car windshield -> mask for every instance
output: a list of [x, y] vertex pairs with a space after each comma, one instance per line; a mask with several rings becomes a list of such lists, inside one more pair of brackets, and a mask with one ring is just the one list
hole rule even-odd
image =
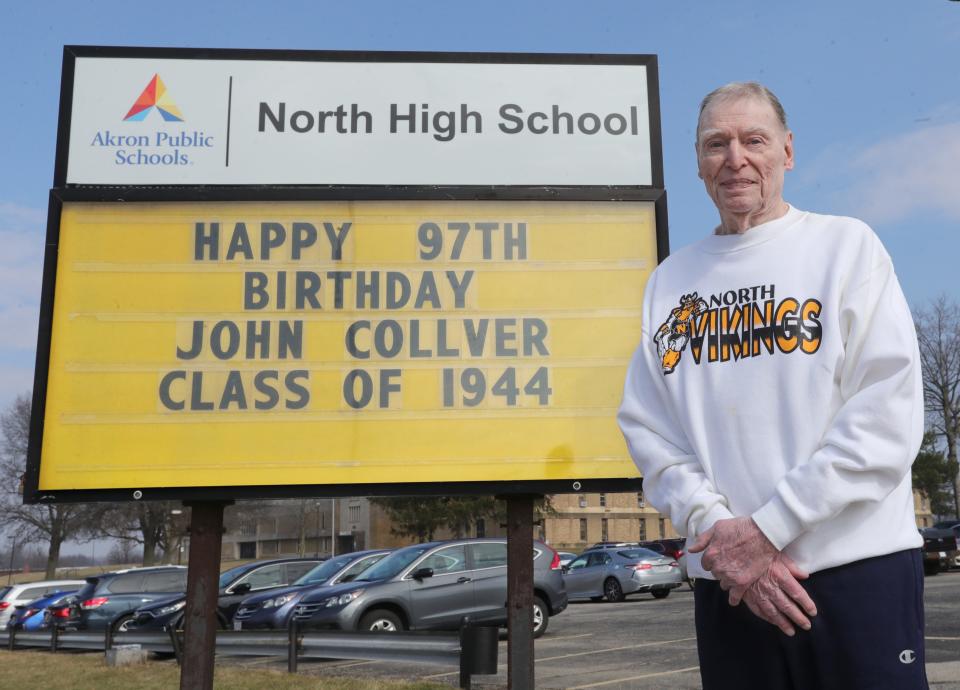
[[343, 555], [345, 556], [331, 558], [317, 566], [293, 582], [292, 584], [296, 586], [323, 583], [349, 564], [357, 557], [355, 554]]
[[249, 564], [237, 566], [222, 572], [219, 579], [219, 588], [222, 589], [226, 587], [235, 579], [249, 569]]
[[397, 551], [384, 558], [376, 564], [362, 573], [362, 577], [355, 578], [354, 582], [380, 580], [395, 577], [421, 555], [432, 547], [425, 545], [419, 545], [404, 548]]
[[2, 600], [10, 590], [12, 588], [9, 586], [3, 586], [5, 587], [0, 587], [0, 600]]
[[664, 557], [664, 555], [645, 548], [630, 548], [632, 549], [620, 550], [616, 553], [622, 557], [634, 560], [643, 559], [659, 559]]

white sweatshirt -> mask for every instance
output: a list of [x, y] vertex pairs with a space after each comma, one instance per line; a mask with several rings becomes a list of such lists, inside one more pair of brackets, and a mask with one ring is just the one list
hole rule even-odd
[[[923, 401], [918, 349], [912, 318], [887, 253], [871, 229], [856, 219], [810, 214], [791, 207], [785, 216], [736, 235], [711, 236], [670, 256], [652, 275], [645, 290], [641, 342], [630, 365], [618, 419], [632, 455], [643, 476], [645, 497], [691, 539], [721, 519], [750, 515], [770, 541], [810, 572], [922, 545], [915, 523], [910, 471], [923, 434]], [[700, 567], [700, 554], [689, 554], [690, 575], [712, 577]]]

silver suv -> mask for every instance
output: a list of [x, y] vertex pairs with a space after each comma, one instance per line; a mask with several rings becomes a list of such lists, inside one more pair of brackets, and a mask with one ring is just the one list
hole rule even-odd
[[[507, 545], [505, 539], [483, 538], [426, 543], [398, 549], [361, 574], [359, 578], [347, 584], [321, 590], [304, 597], [294, 610], [294, 618], [300, 625], [348, 630], [455, 630], [467, 616], [473, 624], [505, 625], [507, 621]], [[567, 599], [559, 555], [546, 544], [535, 541], [533, 553], [534, 565], [534, 636], [539, 637], [546, 631], [550, 617], [566, 609]]]

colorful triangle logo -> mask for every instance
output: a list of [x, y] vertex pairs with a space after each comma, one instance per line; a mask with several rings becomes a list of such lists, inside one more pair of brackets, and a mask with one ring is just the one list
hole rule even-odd
[[155, 74], [134, 103], [125, 117], [123, 121], [141, 121], [145, 119], [152, 109], [156, 108], [165, 121], [183, 121], [182, 114], [168, 93], [166, 86], [157, 74]]

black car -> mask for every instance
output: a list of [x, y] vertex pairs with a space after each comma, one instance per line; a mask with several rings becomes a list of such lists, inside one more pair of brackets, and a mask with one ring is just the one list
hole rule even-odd
[[115, 631], [127, 630], [133, 618], [133, 612], [145, 603], [169, 598], [173, 595], [181, 595], [186, 591], [187, 568], [182, 566], [163, 566], [124, 570], [86, 577], [86, 583], [75, 595], [76, 599], [70, 609], [70, 614], [64, 625], [67, 629], [86, 630], [103, 630], [112, 625]]
[[924, 540], [923, 550], [924, 570], [927, 575], [933, 575], [948, 570], [953, 562], [957, 559], [958, 545], [957, 538], [951, 529], [939, 529], [932, 527], [919, 530]]
[[[264, 592], [289, 585], [319, 564], [322, 559], [314, 558], [284, 558], [251, 562], [227, 570], [220, 575], [217, 614], [219, 628], [226, 628], [240, 603], [251, 594]], [[137, 608], [128, 627], [134, 625], [138, 629], [162, 629], [170, 625], [181, 626], [186, 601], [185, 588], [183, 594], [154, 600]]]

